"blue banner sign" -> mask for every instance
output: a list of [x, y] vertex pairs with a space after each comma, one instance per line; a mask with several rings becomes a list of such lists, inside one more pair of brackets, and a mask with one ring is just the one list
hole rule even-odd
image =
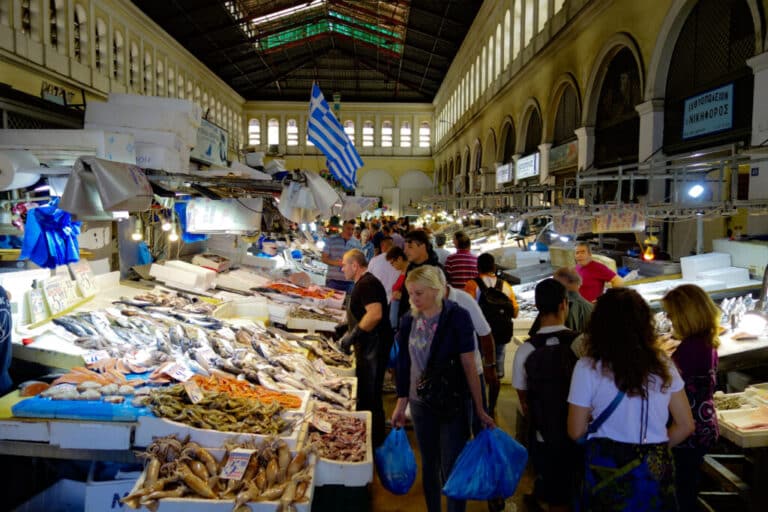
[[733, 124], [733, 83], [711, 90], [688, 99], [684, 101], [683, 140], [720, 131], [731, 129]]

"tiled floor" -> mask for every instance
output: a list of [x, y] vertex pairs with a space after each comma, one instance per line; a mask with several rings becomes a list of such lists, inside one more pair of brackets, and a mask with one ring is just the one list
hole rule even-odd
[[[399, 496], [393, 495], [382, 487], [377, 476], [374, 476], [374, 482], [371, 489], [371, 510], [377, 512], [417, 512], [426, 510], [421, 487], [420, 474], [408, 495]], [[517, 412], [517, 397], [512, 386], [503, 383], [497, 407], [497, 425], [511, 435], [515, 435], [515, 423]], [[522, 496], [531, 492], [532, 486], [532, 478], [528, 471], [522, 479], [514, 497], [508, 501], [506, 511], [518, 510], [523, 512], [526, 508], [522, 504]], [[488, 510], [486, 502], [468, 502], [467, 512], [484, 512]], [[385, 409], [389, 418], [395, 401], [394, 394], [385, 394]], [[414, 434], [412, 428], [408, 434], [417, 459], [417, 464], [420, 464], [420, 456], [418, 452]]]

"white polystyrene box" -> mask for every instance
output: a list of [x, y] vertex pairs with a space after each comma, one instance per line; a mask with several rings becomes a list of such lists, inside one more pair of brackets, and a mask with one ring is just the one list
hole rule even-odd
[[147, 130], [129, 127], [109, 125], [87, 123], [83, 126], [87, 130], [98, 130], [107, 132], [128, 134], [133, 136], [136, 143], [149, 143], [162, 146], [179, 151], [189, 148], [187, 146], [176, 133], [169, 131]]
[[340, 411], [334, 411], [330, 413], [345, 416], [350, 416], [361, 419], [366, 423], [366, 451], [365, 460], [358, 462], [347, 462], [318, 458], [316, 470], [316, 486], [331, 485], [341, 485], [349, 487], [362, 487], [373, 481], [372, 421], [371, 413], [367, 411], [352, 412]]
[[63, 449], [93, 449], [116, 450], [129, 450], [131, 446], [131, 436], [134, 424], [123, 422], [95, 422], [73, 421], [51, 421], [49, 425], [50, 429], [50, 444], [58, 446]]
[[131, 134], [110, 132], [99, 130], [83, 130], [67, 129], [55, 130], [47, 129], [35, 130], [31, 129], [17, 130], [0, 130], [0, 149], [26, 149], [35, 155], [41, 154], [40, 160], [45, 161], [44, 156], [59, 149], [82, 156], [94, 156], [107, 160], [125, 163], [136, 164], [135, 143], [134, 138]]
[[202, 108], [196, 103], [189, 100], [151, 96], [111, 93], [108, 99], [109, 104], [113, 104], [144, 107], [159, 110], [184, 113], [188, 116], [190, 122], [196, 127], [201, 126]]
[[187, 173], [189, 169], [190, 150], [186, 148], [178, 150], [152, 143], [142, 143], [136, 142], [136, 164], [140, 167], [147, 169], [151, 169], [162, 170], [173, 173]]
[[723, 253], [709, 253], [679, 258], [680, 260], [683, 280], [696, 280], [698, 274], [704, 271], [731, 267], [731, 259], [729, 254]]
[[23, 441], [46, 442], [50, 440], [49, 426], [47, 421], [31, 421], [19, 419], [0, 421], [0, 439], [6, 440]]
[[748, 270], [744, 268], [734, 267], [725, 267], [727, 268], [722, 268], [703, 271], [697, 274], [697, 279], [711, 279], [724, 282], [729, 288], [739, 284], [748, 282], [750, 278]]
[[217, 287], [226, 288], [245, 292], [249, 292], [251, 288], [255, 288], [264, 286], [271, 280], [256, 273], [241, 269], [237, 269], [222, 273], [217, 276]]
[[194, 146], [197, 139], [197, 127], [190, 123], [189, 118], [185, 113], [161, 110], [148, 107], [112, 104], [97, 102], [88, 104], [85, 114], [85, 122], [95, 124], [106, 124], [143, 129], [175, 132], [189, 146]]
[[176, 260], [165, 262], [165, 265], [153, 264], [150, 268], [150, 275], [161, 281], [173, 286], [182, 288], [186, 287], [193, 288], [197, 290], [206, 290], [214, 287], [216, 273], [207, 269]]

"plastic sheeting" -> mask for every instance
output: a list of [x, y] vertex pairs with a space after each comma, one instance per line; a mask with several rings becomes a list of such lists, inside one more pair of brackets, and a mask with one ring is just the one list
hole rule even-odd
[[47, 205], [29, 210], [26, 221], [25, 230], [20, 259], [28, 259], [39, 266], [45, 268], [52, 268], [70, 263], [79, 261], [79, 238], [81, 222], [72, 221], [70, 214], [58, 207], [59, 199], [55, 198]]

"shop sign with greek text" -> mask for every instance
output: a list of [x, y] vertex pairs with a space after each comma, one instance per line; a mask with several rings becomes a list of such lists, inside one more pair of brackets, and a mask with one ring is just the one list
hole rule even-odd
[[533, 177], [539, 175], [539, 168], [540, 154], [537, 152], [533, 154], [519, 159], [516, 166], [516, 174], [517, 180]]
[[727, 85], [711, 90], [688, 99], [684, 101], [683, 140], [720, 131], [731, 129], [733, 124], [733, 95], [734, 87], [732, 83]]

